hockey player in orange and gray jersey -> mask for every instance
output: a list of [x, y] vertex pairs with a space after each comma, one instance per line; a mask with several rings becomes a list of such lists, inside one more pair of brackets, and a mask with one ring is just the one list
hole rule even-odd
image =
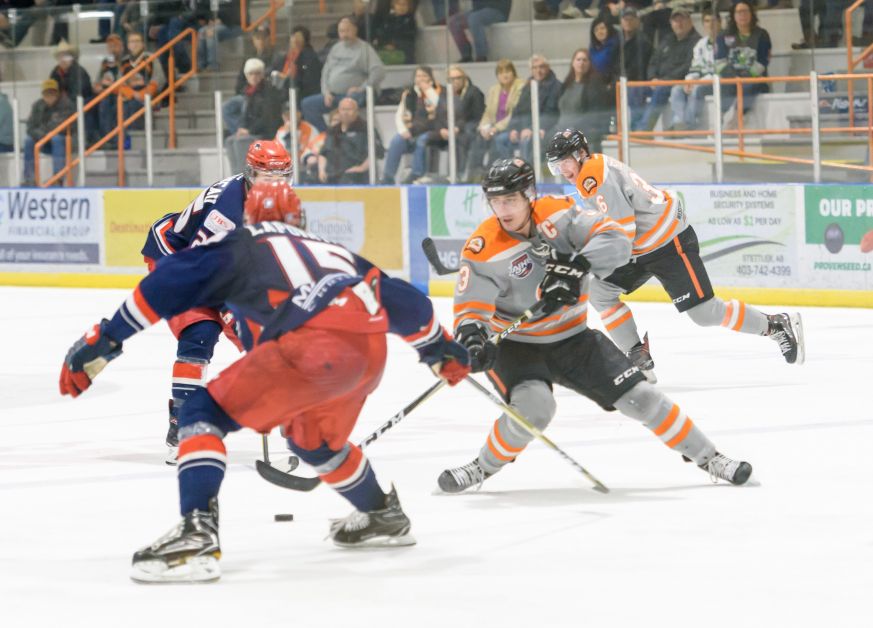
[[[536, 198], [533, 168], [521, 159], [495, 161], [482, 186], [494, 215], [482, 223], [468, 240], [462, 254], [454, 304], [456, 340], [469, 349], [472, 371], [486, 371], [491, 382], [506, 400], [542, 431], [552, 421], [556, 407], [551, 385], [555, 382], [589, 398], [608, 411], [616, 409], [645, 425], [666, 444], [714, 476], [740, 485], [747, 481], [752, 471], [751, 464], [724, 457], [677, 405], [649, 383], [634, 364], [601, 332], [589, 329], [586, 324], [589, 277], [607, 277], [631, 255], [631, 245], [620, 225], [602, 213], [581, 209], [570, 196]], [[477, 458], [466, 465], [444, 471], [437, 481], [444, 492], [456, 493], [479, 484], [515, 459], [533, 438], [504, 415], [495, 422]], [[543, 312], [496, 346], [487, 340], [530, 307], [541, 297], [545, 304]]]
[[614, 341], [654, 383], [654, 364], [649, 351], [647, 335], [641, 342], [630, 308], [619, 300], [620, 295], [632, 293], [654, 276], [661, 282], [679, 312], [686, 312], [693, 322], [702, 326], [721, 326], [740, 332], [767, 336], [777, 341], [787, 363], [802, 364], [805, 354], [800, 313], [767, 315], [735, 298], [727, 302], [715, 297], [700, 255], [696, 233], [687, 221], [686, 212], [678, 195], [652, 187], [627, 165], [603, 154], [590, 154], [587, 140], [581, 131], [569, 129], [556, 133], [547, 150], [549, 169], [557, 176], [563, 176], [576, 186], [584, 204], [612, 218], [620, 224], [632, 246], [630, 258], [608, 276], [592, 282], [590, 300]]

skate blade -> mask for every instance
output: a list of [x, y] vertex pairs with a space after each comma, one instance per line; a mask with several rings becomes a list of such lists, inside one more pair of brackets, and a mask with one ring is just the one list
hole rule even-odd
[[220, 577], [221, 573], [218, 559], [213, 556], [193, 557], [178, 566], [169, 567], [162, 561], [143, 561], [132, 566], [130, 576], [133, 581], [142, 584], [188, 584], [207, 583], [217, 581]]
[[178, 447], [168, 447], [168, 452], [165, 458], [165, 464], [172, 466], [177, 466], [178, 451]]
[[350, 549], [375, 549], [399, 547], [411, 546], [417, 543], [416, 539], [408, 533], [401, 536], [385, 536], [387, 535], [376, 536], [358, 543], [343, 543], [334, 539], [333, 543], [339, 547]]
[[794, 313], [789, 315], [789, 319], [793, 329], [797, 343], [797, 358], [794, 363], [796, 365], [800, 365], [804, 363], [805, 359], [805, 341], [802, 318], [799, 312]]

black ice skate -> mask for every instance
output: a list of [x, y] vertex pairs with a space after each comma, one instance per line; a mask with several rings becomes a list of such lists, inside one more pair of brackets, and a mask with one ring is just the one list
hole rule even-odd
[[151, 545], [141, 549], [134, 554], [132, 562], [131, 578], [138, 583], [178, 583], [209, 582], [218, 580], [220, 576], [219, 559], [221, 555], [218, 532], [218, 501], [214, 498], [210, 502], [209, 513], [196, 510], [185, 516], [178, 525]]
[[441, 490], [447, 493], [459, 493], [475, 485], [479, 489], [484, 481], [493, 474], [486, 471], [479, 463], [478, 458], [471, 462], [460, 467], [445, 470], [440, 475], [438, 479], [438, 484]]
[[778, 343], [783, 356], [789, 364], [802, 364], [805, 359], [805, 348], [802, 321], [799, 313], [790, 314], [782, 313], [767, 316], [769, 323], [767, 335]]
[[385, 505], [383, 509], [366, 512], [355, 511], [346, 518], [332, 521], [329, 536], [337, 546], [350, 548], [404, 546], [413, 545], [417, 542], [409, 533], [411, 526], [410, 521], [402, 509], [394, 486], [385, 497]]
[[638, 343], [627, 352], [627, 357], [631, 360], [634, 365], [638, 367], [645, 376], [648, 382], [653, 384], [657, 383], [657, 378], [654, 372], [654, 362], [651, 356], [649, 348], [648, 334], [646, 333], [643, 338], [642, 342]]
[[752, 471], [752, 466], [747, 462], [733, 460], [717, 452], [715, 456], [706, 463], [698, 466], [709, 474], [714, 483], [719, 479], [727, 481], [735, 485], [742, 485], [746, 483], [751, 475]]
[[165, 461], [166, 464], [175, 466], [177, 463], [179, 439], [178, 436], [178, 412], [174, 405], [173, 399], [169, 400], [169, 424], [165, 442], [168, 448], [168, 452]]

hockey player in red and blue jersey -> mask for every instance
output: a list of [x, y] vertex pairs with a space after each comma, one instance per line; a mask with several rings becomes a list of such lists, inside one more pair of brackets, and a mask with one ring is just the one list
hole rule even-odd
[[[182, 521], [173, 531], [134, 554], [132, 576], [138, 582], [212, 581], [220, 577], [217, 497], [226, 466], [225, 434], [247, 427], [263, 433], [280, 426], [297, 456], [315, 468], [320, 478], [356, 507], [351, 516], [332, 525], [330, 535], [339, 546], [412, 545], [409, 520], [401, 508], [395, 489], [384, 494], [364, 453], [348, 440], [364, 401], [380, 382], [386, 358], [386, 332], [399, 334], [417, 350], [421, 360], [452, 385], [469, 374], [469, 355], [439, 324], [429, 300], [405, 281], [389, 277], [368, 261], [337, 245], [279, 221], [259, 222], [279, 218], [276, 199], [286, 184], [257, 184], [246, 206], [246, 227], [214, 236], [200, 247], [191, 248], [162, 259], [151, 274], [144, 278], [109, 321], [105, 319], [71, 347], [59, 378], [61, 393], [78, 396], [109, 361], [121, 355], [123, 342], [146, 327], [196, 307], [229, 307], [235, 314], [247, 354], [190, 396], [180, 411], [178, 475]], [[267, 194], [254, 194], [263, 185], [273, 186]]]
[[[157, 260], [188, 248], [198, 246], [216, 234], [232, 230], [242, 225], [244, 205], [249, 189], [258, 181], [288, 181], [292, 171], [292, 159], [280, 143], [272, 141], [256, 141], [250, 147], [247, 154], [245, 172], [217, 182], [203, 190], [182, 212], [168, 214], [156, 221], [150, 230], [142, 252], [150, 271], [154, 269]], [[183, 403], [206, 382], [206, 371], [222, 331], [239, 348], [239, 343], [230, 326], [215, 308], [198, 307], [170, 318], [167, 322], [178, 342], [176, 359], [172, 372], [172, 387], [169, 405], [169, 425], [166, 441], [169, 451], [166, 463], [175, 465], [178, 445], [178, 415]], [[291, 203], [282, 219], [296, 226], [303, 227], [303, 216], [299, 200], [289, 187]]]

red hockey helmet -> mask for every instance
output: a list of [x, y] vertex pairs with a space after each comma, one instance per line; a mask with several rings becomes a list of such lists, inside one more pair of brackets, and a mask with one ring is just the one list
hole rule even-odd
[[244, 220], [246, 224], [251, 224], [268, 221], [281, 221], [300, 228], [305, 227], [305, 218], [300, 199], [288, 183], [283, 181], [258, 181], [248, 192], [244, 207]]
[[246, 159], [245, 178], [249, 185], [254, 185], [259, 174], [273, 180], [284, 180], [289, 181], [292, 173], [292, 158], [281, 143], [270, 140], [256, 140], [250, 146], [247, 152]]

